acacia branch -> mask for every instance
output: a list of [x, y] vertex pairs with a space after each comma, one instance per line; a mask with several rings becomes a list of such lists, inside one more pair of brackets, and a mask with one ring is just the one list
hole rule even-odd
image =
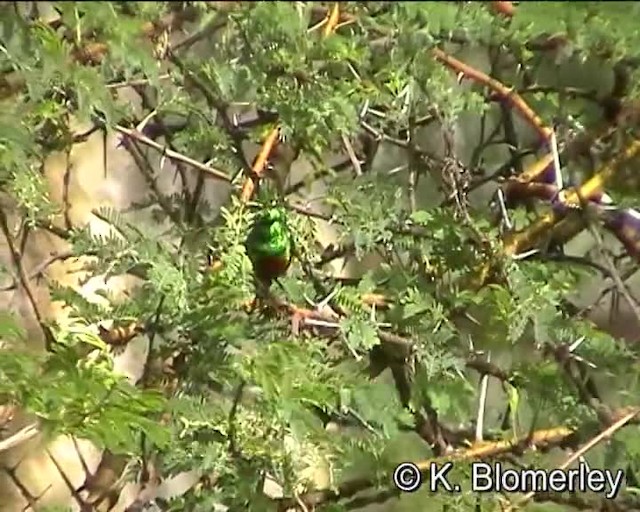
[[[415, 462], [416, 466], [426, 475], [434, 463], [440, 465], [448, 461], [463, 462], [493, 458], [510, 454], [516, 454], [531, 450], [547, 450], [553, 447], [563, 447], [575, 445], [580, 430], [562, 426], [552, 428], [537, 430], [514, 440], [504, 440], [493, 442], [481, 442], [465, 449], [459, 449], [448, 455]], [[310, 492], [300, 497], [307, 507], [315, 507], [349, 498], [361, 492], [375, 487], [379, 483], [373, 478], [358, 478], [339, 484], [337, 488]], [[634, 421], [639, 412], [640, 408], [634, 407], [620, 409], [614, 412], [612, 428], [606, 429], [610, 433]], [[297, 501], [289, 497], [277, 499], [278, 505], [278, 510], [283, 512], [297, 506]], [[387, 489], [381, 491], [386, 494], [387, 498], [399, 495], [400, 491]]]
[[[590, 198], [602, 192], [605, 184], [611, 179], [622, 164], [640, 154], [640, 139], [631, 142], [623, 152], [606, 164], [593, 176], [579, 187], [567, 190], [564, 200], [565, 206], [578, 208], [581, 204], [581, 198]], [[555, 226], [565, 217], [564, 213], [553, 210], [520, 232], [506, 239], [504, 245], [505, 253], [512, 256], [532, 248]], [[581, 230], [578, 218], [578, 224], [573, 221], [569, 226], [575, 228], [569, 230], [567, 234], [570, 235]]]
[[26, 295], [36, 320], [42, 332], [45, 344], [45, 348], [49, 351], [55, 340], [41, 313], [28, 277], [22, 264], [21, 255], [16, 247], [8, 225], [8, 219], [2, 207], [0, 207], [0, 230], [4, 235], [17, 276], [19, 285]]
[[114, 130], [123, 135], [131, 138], [145, 145], [160, 151], [163, 155], [170, 159], [187, 164], [211, 176], [229, 183], [231, 182], [231, 178], [224, 172], [200, 162], [166, 147], [149, 138], [135, 130], [118, 125], [115, 125]]
[[[260, 180], [263, 176], [270, 156], [277, 143], [280, 133], [280, 127], [275, 127], [269, 133], [263, 143], [260, 151], [252, 167], [252, 172], [250, 176], [247, 176], [243, 185], [240, 196], [241, 203], [245, 203], [249, 201], [253, 195]], [[340, 17], [339, 4], [335, 3], [328, 17], [323, 30], [323, 36], [328, 37], [335, 29]]]
[[439, 48], [433, 48], [432, 53], [435, 59], [458, 73], [461, 78], [470, 79], [480, 84], [487, 86], [496, 93], [513, 108], [517, 110], [536, 130], [540, 136], [542, 142], [546, 142], [551, 135], [552, 131], [513, 88], [509, 88], [497, 80], [478, 70], [449, 55]]
[[[179, 30], [186, 23], [193, 20], [198, 11], [192, 7], [174, 9], [160, 19], [143, 23], [140, 28], [140, 37], [153, 42], [162, 32]], [[102, 63], [110, 51], [109, 44], [102, 41], [84, 41], [81, 45], [74, 40], [72, 49], [69, 55], [70, 60], [79, 64], [96, 66]], [[0, 99], [6, 99], [16, 94], [25, 88], [26, 84], [25, 78], [19, 72], [11, 71], [0, 75]], [[51, 30], [55, 30], [62, 26], [60, 18], [47, 23]], [[42, 21], [36, 21], [33, 26], [42, 26]]]
[[[633, 408], [632, 410], [625, 414], [607, 428], [597, 435], [574, 452], [557, 468], [564, 471], [569, 468], [571, 464], [577, 460], [602, 441], [611, 437], [616, 432], [632, 421], [640, 412], [640, 408]], [[535, 493], [534, 491], [527, 493], [518, 503], [519, 508], [534, 497]]]
[[11, 449], [33, 438], [40, 433], [37, 423], [33, 423], [28, 425], [9, 437], [0, 441], [0, 453]]

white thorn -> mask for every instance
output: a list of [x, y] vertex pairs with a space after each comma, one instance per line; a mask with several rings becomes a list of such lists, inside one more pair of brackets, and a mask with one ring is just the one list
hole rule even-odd
[[316, 305], [307, 295], [303, 293], [303, 297], [308, 304], [315, 309]]
[[613, 200], [612, 199], [607, 193], [603, 193], [601, 197], [601, 203], [604, 205], [611, 205], [613, 204]]
[[406, 169], [408, 165], [404, 164], [402, 165], [400, 165], [388, 171], [387, 172], [388, 175], [393, 175], [398, 173]]
[[459, 86], [462, 82], [465, 76], [465, 73], [463, 72], [459, 72], [456, 78], [457, 78], [457, 82]]
[[539, 249], [531, 249], [533, 250], [526, 251], [522, 253], [518, 254], [516, 254], [512, 256], [514, 260], [520, 260], [525, 259], [530, 256], [532, 255], [540, 252]]
[[336, 287], [323, 299], [316, 306], [318, 310], [321, 310], [326, 307], [331, 300], [338, 294], [339, 290], [340, 289]]
[[326, 327], [335, 329], [339, 328], [339, 324], [335, 322], [331, 322], [317, 319], [309, 318], [305, 318], [304, 322], [309, 325], [321, 327]]
[[580, 356], [573, 354], [572, 353], [572, 358], [577, 361], [587, 365], [588, 366], [593, 369], [597, 369], [597, 366], [593, 363], [589, 361], [586, 360]]
[[368, 108], [367, 113], [368, 113], [374, 116], [382, 119], [386, 119], [387, 117], [387, 115], [383, 112], [370, 108]]
[[572, 353], [573, 352], [584, 342], [585, 338], [584, 336], [583, 336], [579, 338], [571, 344], [568, 350]]
[[498, 203], [503, 221], [507, 229], [510, 230], [514, 227], [513, 226], [508, 213], [504, 196], [504, 192], [501, 188], [497, 188], [497, 197]]
[[136, 131], [141, 132], [142, 132], [144, 128], [155, 115], [156, 115], [157, 111], [155, 110], [154, 110], [145, 117], [136, 127]]
[[555, 179], [558, 190], [562, 190], [563, 186], [563, 181], [561, 171], [558, 149], [556, 135], [554, 130], [551, 134], [551, 148], [553, 156], [554, 165], [555, 171]]
[[476, 325], [480, 326], [481, 324], [480, 322], [469, 313], [468, 312], [464, 312], [464, 316], [470, 321]]
[[364, 118], [366, 115], [368, 111], [369, 107], [369, 100], [367, 99], [364, 104], [361, 110], [359, 115], [360, 119]]

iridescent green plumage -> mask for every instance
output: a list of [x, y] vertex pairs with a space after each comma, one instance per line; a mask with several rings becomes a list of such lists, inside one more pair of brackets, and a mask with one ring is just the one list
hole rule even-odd
[[258, 214], [250, 230], [245, 243], [247, 254], [252, 263], [256, 278], [267, 286], [275, 279], [285, 274], [291, 262], [293, 249], [293, 240], [286, 221], [286, 212], [281, 208], [270, 208]]

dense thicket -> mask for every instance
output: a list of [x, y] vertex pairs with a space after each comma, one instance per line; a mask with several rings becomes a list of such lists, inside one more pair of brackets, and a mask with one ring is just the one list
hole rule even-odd
[[[20, 318], [1, 317], [0, 395], [3, 403], [33, 413], [46, 435], [66, 433], [92, 440], [128, 467], [115, 489], [128, 479], [166, 478], [184, 471], [195, 471], [197, 483], [171, 500], [155, 500], [163, 511], [211, 511], [216, 503], [237, 510], [350, 510], [374, 504], [389, 510], [495, 510], [497, 506], [599, 509], [601, 496], [474, 494], [467, 489], [470, 461], [493, 458], [511, 466], [560, 467], [574, 451], [613, 425], [614, 436], [584, 454], [591, 465], [627, 470], [627, 486], [616, 502], [616, 510], [638, 510], [636, 473], [640, 468], [640, 441], [634, 420], [638, 405], [638, 348], [594, 325], [573, 300], [576, 289], [597, 279], [607, 278], [599, 300], [612, 293], [640, 312], [624, 280], [635, 272], [639, 236], [632, 216], [602, 205], [604, 188], [617, 208], [632, 207], [638, 196], [636, 127], [640, 4], [620, 2], [524, 2], [515, 9], [509, 2], [277, 2], [56, 2], [49, 16], [40, 3], [4, 3], [0, 8], [0, 184], [3, 196], [0, 223], [7, 249], [5, 281], [29, 295], [30, 277], [21, 264], [20, 233], [45, 229], [73, 245], [69, 256], [89, 256], [92, 274], [133, 274], [141, 280], [126, 299], [98, 305], [82, 298], [77, 290], [48, 282], [51, 296], [72, 308], [72, 320], [61, 323], [36, 314], [46, 344], [42, 351], [27, 350]], [[94, 212], [114, 228], [107, 237], [69, 221], [67, 206], [48, 197], [43, 163], [52, 152], [68, 152], [94, 132], [117, 133], [150, 185], [148, 202], [130, 209], [151, 212], [144, 220], [113, 208]], [[296, 251], [289, 272], [258, 298], [244, 241], [255, 213], [276, 204], [286, 209]], [[425, 464], [430, 459], [458, 459], [453, 475], [464, 485], [460, 495], [419, 493], [399, 499], [390, 481], [394, 466], [405, 459]], [[136, 386], [113, 372], [113, 357], [135, 336], [148, 336], [150, 356]], [[580, 232], [591, 234], [596, 248], [585, 254], [567, 254], [562, 247]], [[174, 172], [183, 190], [169, 197], [153, 184], [165, 173]], [[203, 194], [213, 182], [230, 189], [220, 208]], [[564, 176], [568, 194], [557, 197], [558, 183], [538, 171]], [[334, 229], [331, 242], [316, 239], [317, 226]], [[348, 276], [330, 263], [340, 257], [351, 261]], [[489, 198], [498, 185], [504, 190], [504, 207]], [[554, 137], [562, 169], [554, 169]]]

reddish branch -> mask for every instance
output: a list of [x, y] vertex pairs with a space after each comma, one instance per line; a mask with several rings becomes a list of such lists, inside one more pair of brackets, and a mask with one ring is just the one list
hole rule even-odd
[[246, 178], [246, 180], [242, 188], [240, 197], [242, 203], [247, 203], [253, 195], [259, 180], [263, 174], [270, 156], [277, 143], [280, 132], [280, 127], [275, 127], [268, 135], [264, 142], [258, 155], [252, 167], [252, 175]]
[[[548, 141], [552, 131], [526, 102], [515, 91], [483, 72], [479, 71], [436, 48], [432, 52], [436, 59], [458, 73], [464, 78], [468, 78], [493, 90], [495, 94], [517, 111], [535, 128], [543, 141]], [[557, 225], [565, 218], [560, 212], [552, 211], [520, 232], [505, 240], [505, 250], [508, 255], [515, 255], [531, 248], [549, 234], [552, 229], [563, 235], [562, 239], [568, 239], [578, 233], [582, 228], [580, 224], [564, 222], [562, 226]], [[582, 199], [593, 197], [603, 192], [605, 183], [609, 181], [621, 165], [640, 153], [640, 141], [633, 141], [622, 154], [608, 163], [589, 180], [576, 189], [569, 190], [565, 198], [566, 205], [580, 207]], [[523, 185], [535, 180], [547, 167], [553, 163], [553, 155], [549, 153], [537, 161], [526, 170], [514, 179], [515, 185]], [[478, 284], [482, 283], [485, 279], [481, 279]]]
[[[269, 158], [277, 143], [280, 132], [280, 128], [276, 126], [269, 134], [265, 140], [257, 157], [252, 167], [252, 175], [247, 177], [242, 188], [240, 197], [243, 204], [249, 201], [253, 195], [259, 181], [263, 176]], [[340, 19], [339, 4], [335, 3], [331, 11], [328, 16], [323, 32], [324, 37], [329, 36], [335, 29]]]
[[464, 78], [470, 79], [491, 89], [496, 93], [513, 108], [521, 114], [537, 131], [543, 141], [547, 141], [551, 135], [552, 130], [546, 126], [539, 116], [534, 111], [513, 89], [507, 87], [499, 81], [480, 71], [462, 62], [439, 49], [435, 47], [432, 51], [433, 56], [440, 62], [455, 71]]

